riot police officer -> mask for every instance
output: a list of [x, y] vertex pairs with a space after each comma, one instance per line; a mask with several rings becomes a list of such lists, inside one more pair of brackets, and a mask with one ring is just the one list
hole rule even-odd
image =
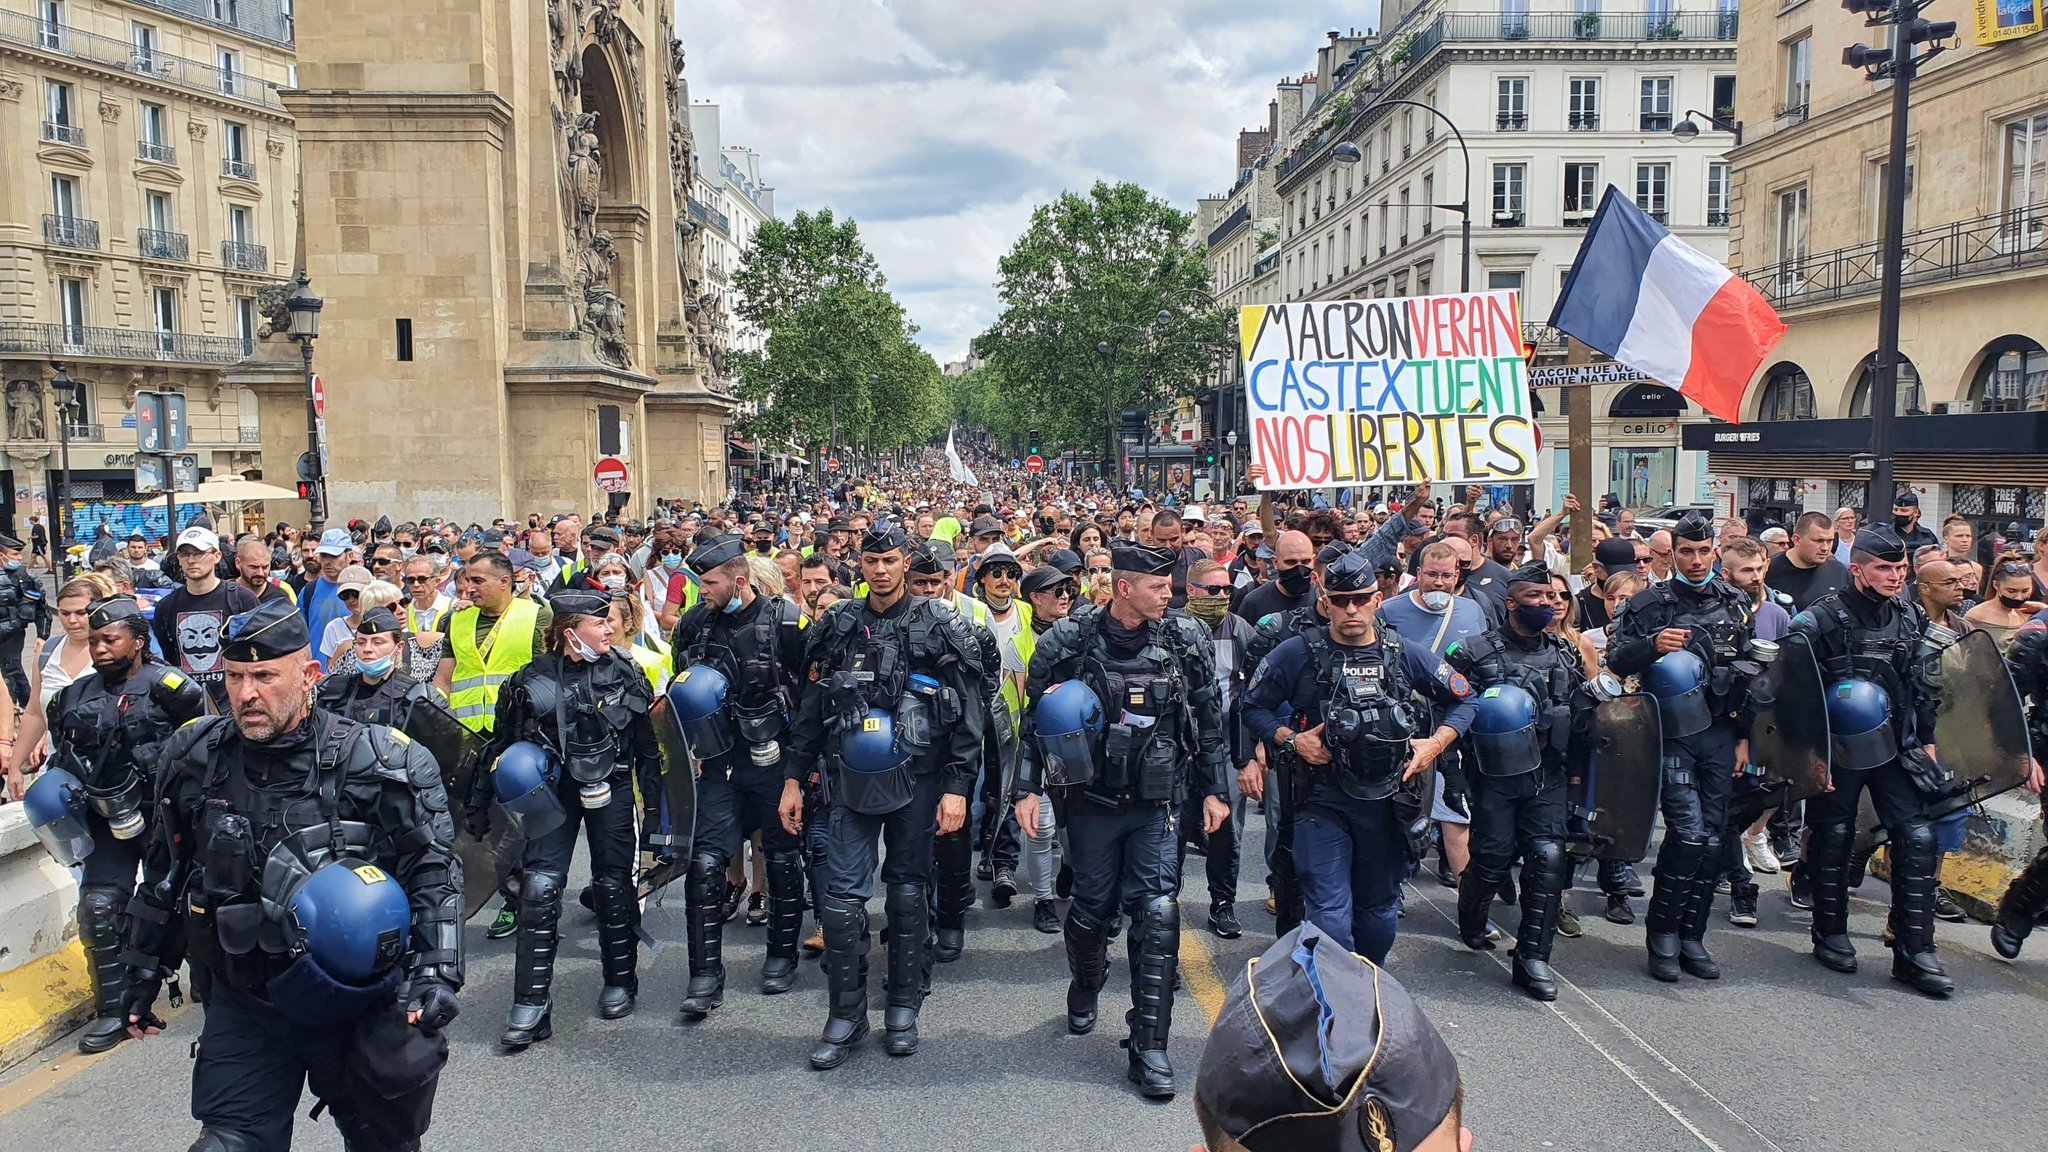
[[886, 890], [887, 937], [885, 1051], [903, 1057], [918, 1050], [917, 1018], [927, 977], [928, 895], [935, 837], [961, 829], [980, 763], [984, 713], [980, 646], [956, 610], [938, 601], [910, 595], [905, 582], [910, 543], [901, 525], [883, 520], [869, 530], [860, 542], [860, 569], [867, 595], [835, 604], [814, 623], [805, 663], [804, 690], [790, 737], [779, 816], [789, 834], [800, 835], [803, 806], [800, 781], [821, 758], [826, 838], [822, 907], [830, 1015], [809, 1062], [820, 1070], [838, 1067], [868, 1030], [867, 961], [869, 938], [866, 906], [877, 876], [877, 839], [887, 851], [878, 871]]
[[80, 1036], [79, 1049], [87, 1053], [109, 1050], [127, 1037], [121, 1007], [126, 971], [121, 959], [126, 910], [134, 894], [154, 800], [154, 786], [161, 746], [172, 730], [207, 711], [204, 690], [180, 673], [149, 657], [148, 626], [132, 597], [116, 596], [97, 601], [90, 609], [88, 645], [95, 673], [68, 684], [49, 703], [53, 751], [49, 764], [70, 771], [83, 786], [84, 823], [93, 847], [83, 860], [77, 921], [91, 982], [95, 1019]]
[[[404, 629], [401, 621], [387, 608], [379, 607], [364, 613], [355, 630], [356, 667], [348, 672], [324, 676], [315, 688], [317, 706], [363, 724], [379, 724], [410, 732], [409, 721], [415, 708], [423, 704], [446, 710], [446, 705], [432, 685], [416, 680], [396, 664]], [[448, 763], [450, 772], [457, 766]]]
[[1823, 596], [1793, 618], [1790, 634], [1805, 637], [1828, 685], [1827, 708], [1834, 740], [1831, 789], [1807, 800], [1808, 852], [1813, 888], [1812, 952], [1823, 965], [1838, 972], [1855, 972], [1858, 963], [1847, 929], [1848, 869], [1856, 832], [1859, 798], [1866, 787], [1889, 838], [1888, 855], [1892, 872], [1893, 976], [1924, 994], [1945, 998], [1955, 987], [1935, 955], [1934, 908], [1939, 851], [1925, 800], [1942, 789], [1934, 726], [1940, 692], [1919, 655], [1928, 620], [1916, 598], [1899, 596], [1908, 572], [1908, 553], [1897, 535], [1884, 528], [1860, 530], [1850, 550], [1852, 587]]
[[1568, 762], [1586, 748], [1594, 705], [1577, 650], [1560, 636], [1545, 630], [1563, 603], [1542, 563], [1529, 563], [1509, 574], [1505, 625], [1448, 648], [1445, 660], [1470, 683], [1476, 709], [1464, 740], [1477, 771], [1468, 772], [1472, 818], [1471, 864], [1460, 876], [1457, 927], [1467, 948], [1490, 951], [1486, 915], [1514, 857], [1521, 855], [1521, 922], [1512, 956], [1512, 982], [1536, 1000], [1555, 1000], [1558, 989], [1549, 963], [1568, 866], [1565, 847], [1568, 811], [1565, 795]]
[[282, 1152], [290, 1146], [293, 1114], [304, 1086], [310, 1086], [352, 1150], [416, 1150], [426, 1127], [463, 975], [461, 869], [438, 765], [424, 748], [389, 728], [352, 722], [311, 704], [319, 663], [310, 655], [306, 618], [279, 599], [230, 619], [223, 643], [229, 716], [202, 718], [175, 731], [163, 745], [157, 809], [138, 896], [132, 905], [131, 965], [125, 1008], [131, 1036], [155, 1034], [163, 1023], [152, 1014], [180, 917], [206, 1005], [193, 1074], [192, 1113], [204, 1126], [196, 1152]]
[[[1036, 702], [1024, 729], [1020, 767], [1011, 797], [1020, 829], [1039, 829], [1038, 794], [1051, 787], [1066, 834], [1074, 891], [1064, 931], [1072, 977], [1068, 992], [1068, 1030], [1080, 1036], [1096, 1027], [1098, 993], [1107, 976], [1108, 927], [1119, 908], [1129, 915], [1132, 1006], [1126, 1075], [1147, 1098], [1171, 1099], [1175, 1080], [1167, 1051], [1179, 941], [1177, 815], [1188, 788], [1201, 792], [1204, 835], [1215, 832], [1227, 817], [1228, 740], [1211, 639], [1198, 620], [1169, 608], [1176, 555], [1170, 550], [1122, 543], [1113, 548], [1114, 597], [1102, 612], [1060, 622], [1040, 638], [1030, 663], [1025, 698]], [[1083, 693], [1091, 694], [1099, 709], [1100, 736], [1068, 729], [1041, 745], [1036, 728], [1041, 713]], [[1058, 684], [1062, 695], [1049, 706], [1045, 698]]]
[[1761, 669], [1745, 659], [1754, 640], [1748, 597], [1718, 577], [1712, 522], [1691, 511], [1673, 527], [1673, 578], [1649, 585], [1625, 604], [1615, 619], [1606, 660], [1616, 676], [1636, 676], [1658, 703], [1663, 741], [1660, 804], [1665, 826], [1646, 922], [1648, 970], [1657, 981], [1676, 982], [1681, 970], [1702, 980], [1718, 979], [1719, 968], [1703, 943], [1718, 877], [1722, 833], [1737, 763], [1748, 761], [1741, 715], [1747, 681]]
[[23, 640], [29, 626], [33, 624], [40, 638], [48, 639], [51, 633], [50, 612], [40, 581], [27, 570], [22, 560], [22, 541], [0, 533], [0, 670], [12, 699], [21, 707], [30, 697], [27, 678], [21, 663]]
[[[1474, 711], [1464, 679], [1424, 648], [1404, 644], [1394, 629], [1375, 625], [1380, 598], [1374, 565], [1356, 551], [1331, 564], [1320, 587], [1328, 628], [1286, 639], [1260, 666], [1245, 701], [1245, 721], [1254, 735], [1300, 763], [1289, 776], [1299, 802], [1293, 805], [1293, 859], [1309, 918], [1346, 949], [1383, 965], [1395, 939], [1400, 886], [1408, 871], [1408, 817], [1427, 810], [1398, 811], [1395, 798], [1409, 779], [1423, 772], [1464, 732]], [[1446, 710], [1436, 723], [1412, 698], [1419, 691]]]
[[[653, 686], [624, 648], [614, 648], [608, 594], [572, 589], [551, 596], [546, 652], [516, 673], [500, 693], [486, 761], [496, 760], [492, 772], [478, 774], [465, 819], [479, 839], [488, 831], [488, 813], [480, 801], [488, 786], [524, 837], [512, 1007], [500, 1043], [514, 1051], [551, 1037], [551, 990], [563, 894], [579, 823], [586, 829], [604, 985], [597, 1008], [604, 1019], [630, 1015], [637, 994], [638, 896], [632, 873], [637, 849], [633, 805], [636, 777], [642, 797], [655, 797], [660, 789], [661, 754], [649, 718]], [[537, 769], [532, 776], [515, 776], [507, 762], [523, 771]], [[518, 779], [536, 785], [514, 791]]]
[[702, 771], [696, 786], [696, 828], [686, 890], [690, 978], [681, 1012], [699, 1019], [723, 1002], [722, 934], [727, 865], [741, 849], [744, 825], [760, 826], [767, 881], [767, 956], [760, 981], [763, 994], [787, 993], [795, 982], [803, 907], [803, 863], [799, 841], [782, 828], [775, 811], [784, 778], [782, 743], [799, 686], [807, 618], [790, 599], [758, 594], [748, 573], [747, 543], [738, 533], [716, 536], [690, 553], [685, 562], [698, 579], [699, 601], [678, 622], [671, 645], [688, 693], [708, 668], [723, 677], [727, 687], [714, 712], [697, 722], [695, 747]]
[[[2007, 666], [2027, 708], [2030, 743], [2035, 754], [2029, 768], [2027, 787], [2042, 798], [2043, 821], [2048, 824], [2048, 793], [2044, 793], [2040, 755], [2048, 750], [2048, 624], [2039, 617], [2020, 628], [2007, 655]], [[2044, 847], [2012, 883], [2002, 897], [1990, 932], [1995, 951], [2008, 960], [2017, 958], [2039, 915], [2048, 908], [2048, 847]]]

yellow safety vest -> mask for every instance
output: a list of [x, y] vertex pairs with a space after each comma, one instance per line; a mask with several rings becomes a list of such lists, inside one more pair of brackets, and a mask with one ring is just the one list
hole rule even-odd
[[672, 675], [672, 660], [666, 643], [656, 641], [662, 646], [658, 649], [643, 647], [637, 644], [628, 645], [626, 649], [649, 681], [658, 699], [665, 692]]
[[[1036, 644], [1035, 634], [1032, 625], [1033, 617], [1030, 605], [1019, 596], [1011, 602], [1018, 614], [1019, 631], [1011, 639], [1024, 666], [1028, 669]], [[1013, 718], [1021, 716], [1023, 705], [1022, 691], [1006, 671], [1002, 681], [1002, 696]]]
[[534, 630], [538, 619], [538, 604], [515, 597], [489, 635], [489, 653], [479, 651], [476, 634], [480, 608], [472, 607], [456, 614], [449, 633], [455, 662], [449, 703], [459, 721], [473, 732], [488, 733], [494, 728], [496, 702], [503, 683], [533, 659]]

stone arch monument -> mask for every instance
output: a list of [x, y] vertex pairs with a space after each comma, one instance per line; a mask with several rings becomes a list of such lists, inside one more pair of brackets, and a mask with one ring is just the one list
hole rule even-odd
[[[605, 507], [590, 472], [600, 453], [601, 427], [616, 411], [633, 486], [627, 513], [645, 516], [656, 497], [715, 500], [724, 494], [724, 442], [731, 404], [716, 378], [724, 354], [710, 316], [700, 314], [701, 243], [689, 215], [688, 90], [667, 4], [628, 0], [334, 0], [301, 8], [296, 28], [300, 90], [284, 94], [302, 143], [300, 261], [325, 304], [314, 359], [327, 393], [330, 522], [386, 511], [474, 520]], [[274, 337], [234, 377], [259, 392], [267, 430], [303, 427], [305, 403], [296, 350]], [[288, 483], [304, 438], [266, 435], [264, 475]], [[409, 321], [413, 358], [398, 360], [400, 321]]]

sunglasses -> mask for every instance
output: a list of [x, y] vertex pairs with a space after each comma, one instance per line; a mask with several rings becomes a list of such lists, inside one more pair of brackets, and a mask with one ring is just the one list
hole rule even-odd
[[1363, 608], [1379, 596], [1377, 590], [1370, 592], [1346, 593], [1329, 593], [1324, 597], [1333, 608], [1342, 609]]
[[418, 576], [406, 575], [401, 578], [403, 583], [408, 584], [426, 584], [434, 582], [431, 575]]
[[1199, 592], [1206, 595], [1214, 595], [1226, 593], [1230, 590], [1230, 585], [1226, 583], [1220, 584], [1193, 584], [1189, 586], [1191, 591]]

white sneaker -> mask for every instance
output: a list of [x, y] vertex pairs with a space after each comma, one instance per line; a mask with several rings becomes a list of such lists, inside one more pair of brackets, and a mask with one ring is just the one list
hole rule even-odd
[[1780, 862], [1771, 849], [1767, 831], [1760, 830], [1753, 833], [1744, 834], [1742, 838], [1743, 849], [1748, 866], [1753, 872], [1774, 874], [1780, 871]]

